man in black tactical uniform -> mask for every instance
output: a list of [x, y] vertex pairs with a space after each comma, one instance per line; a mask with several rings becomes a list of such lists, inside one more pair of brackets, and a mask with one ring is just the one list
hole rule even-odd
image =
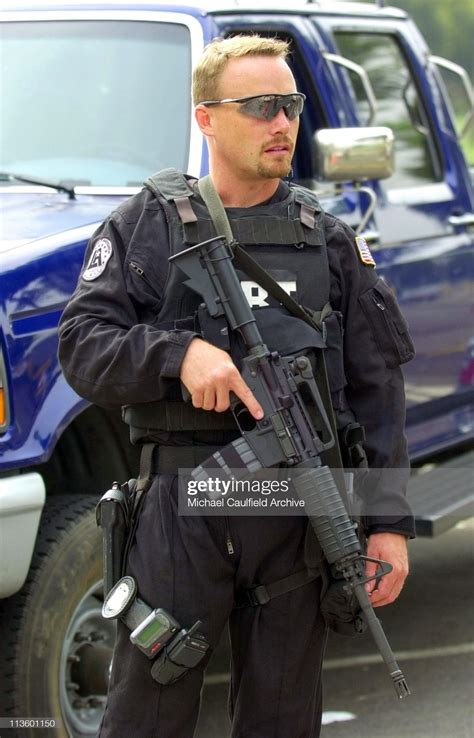
[[[234, 738], [314, 738], [319, 736], [321, 720], [321, 668], [327, 628], [320, 611], [321, 577], [258, 606], [233, 608], [238, 593], [258, 584], [270, 584], [305, 568], [306, 517], [221, 517], [177, 515], [177, 466], [190, 467], [189, 459], [180, 464], [179, 451], [197, 449], [195, 464], [238, 435], [228, 410], [230, 392], [234, 392], [257, 420], [263, 412], [228, 353], [225, 332], [205, 330], [199, 321], [201, 298], [183, 285], [184, 276], [168, 262], [169, 256], [217, 234], [193, 180], [168, 169], [110, 215], [91, 240], [76, 291], [63, 314], [60, 327], [60, 357], [66, 378], [79, 394], [98, 405], [155, 408], [154, 428], [130, 427], [134, 442], [159, 441], [152, 485], [146, 494], [125, 570], [137, 579], [140, 597], [152, 607], [166, 608], [182, 625], [202, 621], [201, 631], [214, 648], [229, 620], [232, 649], [232, 678], [229, 702]], [[303, 102], [287, 62], [287, 43], [256, 36], [215, 41], [207, 47], [194, 73], [193, 88], [196, 120], [208, 143], [211, 178], [224, 204], [236, 240], [278, 279], [280, 273], [295, 286], [298, 302], [319, 312], [329, 299], [335, 318], [329, 326], [328, 361], [332, 401], [338, 417], [355, 417], [365, 427], [367, 457], [373, 467], [398, 469], [397, 486], [388, 486], [382, 476], [375, 493], [390, 514], [365, 516], [369, 555], [389, 561], [394, 569], [377, 583], [367, 584], [374, 607], [394, 602], [408, 572], [406, 539], [413, 535], [413, 520], [404, 496], [408, 464], [404, 432], [404, 391], [400, 365], [414, 355], [405, 324], [392, 295], [376, 273], [369, 253], [358, 245], [350, 228], [333, 216], [322, 213], [312, 192], [283, 182], [290, 170]], [[108, 703], [99, 734], [103, 738], [191, 738], [197, 720], [204, 665], [193, 668], [172, 685], [161, 686], [150, 677], [150, 660], [129, 642], [130, 631], [119, 621]], [[292, 345], [294, 317], [282, 313], [282, 319], [268, 325], [265, 342], [285, 355], [302, 347]], [[382, 326], [380, 309], [399, 327], [392, 335]], [[183, 403], [180, 382], [187, 388], [193, 403]], [[268, 295], [257, 311], [263, 314], [272, 301]], [[242, 276], [244, 291], [250, 294], [248, 279]]]

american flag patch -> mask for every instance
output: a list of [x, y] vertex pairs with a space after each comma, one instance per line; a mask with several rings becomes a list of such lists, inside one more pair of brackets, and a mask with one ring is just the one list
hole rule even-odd
[[358, 236], [355, 239], [355, 241], [361, 261], [365, 264], [372, 266], [376, 266], [375, 261], [371, 253], [365, 238]]

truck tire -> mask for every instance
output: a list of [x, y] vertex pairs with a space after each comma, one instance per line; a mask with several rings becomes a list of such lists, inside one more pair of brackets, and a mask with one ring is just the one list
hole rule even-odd
[[48, 499], [42, 519], [35, 552], [27, 581], [21, 591], [13, 597], [0, 603], [0, 623], [2, 638], [0, 661], [0, 716], [5, 717], [53, 718], [56, 722], [56, 729], [21, 728], [18, 736], [54, 736], [58, 738], [83, 738], [95, 735], [104, 709], [116, 626], [101, 617], [102, 585], [101, 537], [95, 518], [96, 496], [65, 495]]

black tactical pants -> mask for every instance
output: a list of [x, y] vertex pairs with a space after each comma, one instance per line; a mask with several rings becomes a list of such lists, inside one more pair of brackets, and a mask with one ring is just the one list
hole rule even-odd
[[[305, 517], [247, 517], [178, 516], [176, 477], [161, 474], [147, 492], [128, 566], [128, 572], [138, 580], [140, 597], [152, 606], [165, 608], [185, 627], [190, 627], [199, 618], [203, 623], [200, 629], [214, 648], [229, 620], [232, 650], [232, 674], [229, 703], [233, 738], [316, 738], [320, 735], [321, 713], [321, 668], [326, 635], [324, 623], [319, 613], [320, 578], [286, 594], [273, 598], [267, 605], [232, 610], [235, 591], [257, 584], [267, 584], [304, 569], [304, 541], [307, 522]], [[174, 685], [160, 686], [150, 675], [150, 660], [129, 642], [129, 630], [119, 622], [107, 707], [99, 734], [103, 738], [192, 738], [198, 717], [205, 665], [191, 669]], [[232, 547], [227, 546], [230, 533]]]

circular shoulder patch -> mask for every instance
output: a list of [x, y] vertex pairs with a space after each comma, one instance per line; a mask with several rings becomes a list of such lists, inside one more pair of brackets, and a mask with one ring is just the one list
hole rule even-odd
[[82, 278], [87, 281], [91, 281], [96, 279], [103, 273], [110, 258], [113, 252], [111, 241], [106, 238], [100, 238], [95, 244], [86, 268], [82, 274]]

